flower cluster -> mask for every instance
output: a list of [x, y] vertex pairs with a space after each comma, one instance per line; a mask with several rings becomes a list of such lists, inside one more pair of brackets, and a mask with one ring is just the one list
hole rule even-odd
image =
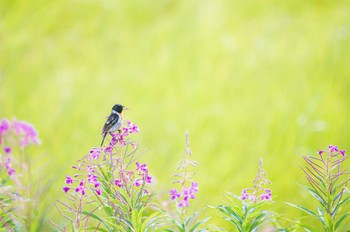
[[345, 150], [340, 150], [337, 146], [331, 145], [329, 145], [328, 148], [328, 150], [320, 150], [319, 149], [318, 154], [321, 155], [325, 152], [329, 152], [332, 157], [340, 155], [344, 157], [346, 156]]
[[124, 185], [125, 189], [130, 184], [135, 186], [138, 187], [144, 184], [151, 184], [152, 182], [152, 178], [153, 178], [149, 173], [148, 168], [146, 163], [142, 164], [141, 165], [138, 161], [134, 164], [136, 165], [136, 169], [130, 171], [120, 170], [120, 176], [119, 178], [114, 180], [114, 184], [121, 189]]
[[10, 129], [10, 122], [5, 118], [3, 118], [0, 123], [0, 146], [3, 142], [3, 139], [4, 137]]
[[198, 186], [198, 182], [192, 182], [190, 187], [183, 186], [181, 192], [179, 192], [176, 188], [171, 190], [170, 191], [170, 196], [171, 200], [174, 200], [179, 199], [178, 206], [178, 207], [182, 208], [183, 207], [187, 207], [190, 205], [189, 200], [191, 199], [195, 199], [196, 195], [198, 192], [199, 191]]
[[257, 193], [256, 189], [252, 188], [247, 188], [242, 190], [241, 198], [243, 201], [250, 200], [253, 202], [268, 200], [271, 200], [272, 198], [272, 191], [269, 189], [263, 188], [258, 196], [255, 194]]
[[[0, 122], [0, 145], [5, 155], [0, 154], [1, 159], [0, 160], [0, 170], [6, 168], [7, 174], [11, 176], [15, 174], [15, 170], [12, 166], [12, 146], [16, 146], [19, 145], [20, 149], [23, 150], [23, 148], [28, 146], [32, 144], [39, 144], [40, 141], [36, 130], [33, 125], [23, 121], [18, 121], [14, 119], [10, 121], [4, 117]], [[14, 143], [14, 141], [18, 141], [18, 144]]]
[[[127, 137], [131, 134], [135, 133], [139, 133], [140, 131], [139, 127], [135, 124], [131, 123], [128, 119], [126, 127], [124, 127], [117, 133], [110, 133], [110, 134], [112, 137], [108, 146], [104, 148], [104, 152], [109, 153], [113, 152], [114, 149], [117, 144], [121, 147], [125, 147], [127, 144], [126, 137]], [[134, 144], [132, 143], [131, 144], [134, 148]]]
[[4, 138], [8, 136], [10, 132], [14, 132], [21, 148], [22, 149], [32, 144], [39, 144], [40, 142], [38, 135], [38, 134], [35, 128], [32, 124], [22, 121], [18, 121], [14, 119], [11, 122], [5, 118], [0, 122], [0, 145], [4, 143]]
[[[146, 164], [135, 163], [137, 169], [131, 170], [125, 170], [120, 151], [115, 149], [126, 147], [130, 143], [133, 147], [133, 143], [128, 142], [127, 138], [130, 134], [139, 133], [140, 131], [137, 125], [127, 121], [126, 126], [121, 129], [118, 133], [109, 133], [112, 137], [108, 146], [103, 148], [99, 147], [90, 149], [89, 154], [82, 159], [78, 161], [78, 165], [72, 167], [81, 173], [74, 175], [74, 178], [68, 175], [65, 180], [66, 186], [63, 187], [63, 191], [66, 193], [71, 189], [75, 189], [75, 192], [85, 196], [87, 189], [92, 189], [98, 195], [102, 195], [102, 188], [101, 179], [105, 178], [99, 173], [98, 169], [108, 166], [111, 167], [114, 179], [108, 181], [120, 188], [124, 186], [128, 186], [131, 182], [134, 186], [138, 187], [144, 184], [152, 183], [152, 176], [150, 175]], [[109, 160], [108, 164], [104, 161]], [[76, 186], [73, 185], [77, 182]]]
[[[81, 179], [73, 178], [67, 174], [65, 182], [68, 185], [73, 185], [75, 181], [76, 182], [79, 182], [78, 186], [74, 187], [64, 186], [63, 189], [66, 194], [71, 188], [75, 189], [75, 192], [82, 194], [80, 195], [85, 195], [87, 187], [87, 184], [91, 185], [89, 187], [94, 190], [97, 195], [101, 195], [102, 190], [101, 189], [101, 183], [98, 179], [98, 177], [95, 173], [96, 166], [92, 165], [87, 165], [84, 169], [82, 165], [74, 166], [72, 167], [79, 170], [79, 171], [83, 170], [86, 174], [85, 178]], [[88, 156], [90, 160], [98, 160], [100, 157], [100, 149], [96, 148], [92, 148], [94, 149], [91, 149]], [[74, 176], [77, 177], [81, 175], [77, 174]]]
[[262, 201], [267, 201], [272, 200], [272, 190], [264, 187], [263, 186], [267, 184], [271, 184], [271, 182], [267, 179], [267, 175], [263, 167], [263, 161], [264, 160], [260, 159], [259, 168], [258, 167], [258, 172], [254, 180], [254, 184], [252, 188], [246, 188], [242, 190], [241, 196], [241, 200], [244, 201], [250, 200], [252, 202], [256, 203]]
[[4, 162], [6, 170], [7, 170], [7, 174], [10, 176], [14, 175], [15, 173], [15, 168], [14, 170], [11, 166], [11, 159], [9, 156], [5, 162]]

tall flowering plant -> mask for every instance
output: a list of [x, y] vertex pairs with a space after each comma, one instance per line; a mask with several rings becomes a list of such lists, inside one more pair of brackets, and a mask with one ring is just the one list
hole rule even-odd
[[180, 231], [178, 232], [197, 231], [209, 218], [202, 220], [196, 220], [200, 212], [201, 211], [197, 211], [191, 214], [189, 213], [189, 209], [191, 202], [195, 200], [199, 191], [199, 186], [198, 182], [194, 181], [193, 177], [195, 173], [191, 170], [196, 167], [197, 167], [198, 163], [197, 161], [191, 159], [192, 153], [189, 142], [188, 133], [186, 131], [185, 146], [185, 150], [184, 155], [182, 160], [177, 168], [178, 172], [174, 174], [174, 179], [173, 184], [177, 185], [178, 187], [171, 189], [169, 192], [172, 207], [175, 208], [175, 213], [163, 211], [165, 215], [165, 227], [164, 231]]
[[34, 215], [36, 212], [38, 202], [29, 198], [31, 198], [31, 186], [33, 183], [32, 179], [31, 181], [29, 156], [25, 152], [26, 148], [32, 145], [36, 145], [40, 143], [38, 133], [33, 125], [24, 121], [10, 120], [3, 118], [0, 122], [0, 228], [4, 228], [9, 231], [16, 230], [24, 230], [29, 231], [34, 229], [32, 224]]
[[[73, 175], [67, 175], [64, 186], [62, 190], [66, 195], [66, 201], [58, 200], [56, 206], [62, 216], [69, 220], [74, 230], [78, 231], [92, 229], [104, 231], [146, 231], [156, 224], [157, 218], [157, 214], [148, 215], [145, 219], [145, 212], [148, 208], [152, 195], [147, 186], [152, 183], [153, 179], [146, 163], [136, 162], [139, 156], [137, 155], [138, 147], [135, 142], [131, 140], [131, 135], [140, 131], [137, 125], [128, 121], [126, 126], [116, 133], [111, 133], [111, 139], [108, 146], [92, 148], [86, 156], [79, 160], [76, 165], [72, 167], [75, 172]], [[66, 226], [61, 227], [54, 223], [59, 230], [64, 231], [68, 230]]]
[[267, 184], [271, 184], [263, 167], [263, 161], [261, 158], [260, 160], [258, 172], [254, 180], [252, 187], [243, 189], [240, 196], [230, 193], [226, 196], [228, 200], [222, 205], [216, 207], [221, 213], [226, 221], [227, 220], [231, 223], [241, 232], [255, 231], [260, 228], [262, 224], [272, 220], [273, 213], [269, 211], [264, 210], [265, 205], [272, 203], [272, 193], [271, 189], [265, 187]]
[[[327, 149], [318, 151], [317, 156], [304, 156], [305, 165], [302, 169], [310, 186], [301, 186], [309, 192], [311, 196], [317, 200], [318, 204], [316, 212], [303, 206], [287, 203], [305, 212], [309, 215], [318, 220], [322, 225], [326, 232], [340, 231], [341, 226], [350, 214], [345, 208], [349, 203], [350, 199], [349, 191], [346, 186], [350, 179], [349, 173], [349, 168], [344, 168], [343, 165], [348, 158], [345, 151], [338, 148], [337, 146], [329, 145]], [[306, 227], [310, 230], [313, 228]]]

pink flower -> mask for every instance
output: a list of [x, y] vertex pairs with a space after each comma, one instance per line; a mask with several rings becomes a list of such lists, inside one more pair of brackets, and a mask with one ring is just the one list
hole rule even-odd
[[39, 144], [40, 142], [37, 131], [33, 125], [23, 121], [12, 120], [12, 125], [13, 127], [15, 132], [19, 138], [19, 143], [22, 149], [27, 146], [31, 145], [32, 144]]
[[152, 183], [152, 176], [151, 176], [147, 174], [146, 179], [146, 183]]
[[98, 148], [94, 148], [90, 150], [90, 155], [91, 159], [95, 159], [95, 160], [100, 158], [100, 156], [101, 150]]
[[180, 198], [181, 196], [181, 195], [178, 191], [177, 189], [174, 189], [170, 190], [170, 192], [171, 200], [175, 200], [176, 198]]
[[142, 183], [143, 182], [139, 179], [136, 179], [134, 183], [136, 187], [139, 187]]
[[73, 179], [69, 176], [67, 174], [65, 183], [68, 184], [73, 184]]
[[85, 185], [84, 180], [82, 180], [79, 185], [75, 190], [77, 192], [81, 192], [82, 195], [85, 195], [85, 191], [86, 189]]
[[64, 187], [63, 188], [64, 192], [67, 193], [70, 189], [70, 188], [66, 186]]
[[12, 150], [11, 147], [4, 147], [3, 149], [5, 153], [6, 154], [10, 154]]
[[118, 179], [115, 179], [114, 184], [115, 182], [115, 185], [119, 186], [117, 187], [122, 187], [122, 181]]
[[141, 172], [147, 173], [148, 171], [146, 163], [142, 164], [141, 164], [138, 162], [136, 162], [136, 166], [137, 166], [136, 170], [139, 171], [143, 171]]

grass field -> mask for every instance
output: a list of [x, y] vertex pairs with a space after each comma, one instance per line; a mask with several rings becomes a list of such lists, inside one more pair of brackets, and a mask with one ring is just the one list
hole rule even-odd
[[[191, 146], [194, 157], [200, 164], [195, 178], [199, 183], [198, 207], [220, 204], [225, 191], [240, 193], [241, 189], [250, 186], [256, 173], [259, 157], [263, 158], [275, 198], [274, 207], [290, 217], [299, 217], [305, 214], [284, 204], [284, 201], [303, 204], [311, 207], [316, 205], [297, 183], [307, 183], [301, 170], [302, 156], [313, 154], [332, 143], [350, 151], [350, 64], [350, 1], [229, 1], [219, 0], [197, 1], [145, 0], [123, 1], [84, 1], [74, 0], [46, 1], [2, 0], [0, 6], [0, 117], [13, 117], [33, 123], [39, 131], [42, 145], [29, 150], [33, 160], [33, 173], [46, 179], [53, 178], [42, 204], [52, 205], [54, 200], [63, 197], [62, 188], [66, 174], [72, 173], [70, 167], [92, 147], [100, 144], [100, 130], [113, 104], [120, 102], [132, 109], [124, 114], [141, 128], [140, 144], [146, 151], [143, 157], [157, 181], [154, 190], [161, 194], [168, 195], [172, 175], [183, 153], [185, 129], [189, 131]], [[58, 213], [53, 207], [49, 207], [49, 217], [57, 217]], [[213, 223], [221, 224], [222, 220], [214, 219]]]

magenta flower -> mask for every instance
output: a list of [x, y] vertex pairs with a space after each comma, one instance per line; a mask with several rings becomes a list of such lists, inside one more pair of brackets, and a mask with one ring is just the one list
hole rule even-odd
[[75, 190], [77, 192], [81, 192], [82, 195], [85, 195], [86, 186], [85, 185], [84, 180], [82, 180], [79, 185]]
[[174, 200], [181, 197], [181, 195], [178, 191], [177, 189], [174, 189], [170, 190], [171, 201], [172, 200]]
[[3, 149], [5, 154], [10, 154], [12, 150], [11, 147], [4, 147]]
[[73, 184], [73, 179], [69, 176], [67, 174], [65, 183], [68, 184]]
[[340, 150], [340, 152], [342, 156], [346, 156], [345, 152], [347, 151], [344, 150]]
[[96, 194], [99, 195], [101, 195], [101, 189], [96, 188], [98, 189], [96, 189]]
[[3, 133], [4, 135], [10, 128], [10, 122], [5, 118], [4, 117], [0, 123], [0, 137]]
[[63, 188], [63, 189], [66, 194], [70, 189], [71, 188], [66, 186], [64, 187]]
[[136, 179], [134, 183], [136, 187], [139, 187], [142, 183], [143, 182], [139, 179]]
[[188, 198], [184, 198], [184, 200], [180, 201], [180, 204], [179, 202], [178, 207], [183, 208], [184, 207], [188, 207], [190, 205], [189, 202]]
[[338, 152], [339, 152], [339, 150], [337, 146], [329, 145], [328, 148], [331, 153]]
[[139, 133], [140, 131], [137, 125], [136, 124], [132, 124], [129, 120], [127, 123], [128, 132], [131, 133]]
[[15, 168], [14, 170], [11, 166], [11, 159], [12, 158], [8, 157], [4, 164], [5, 164], [5, 167], [7, 171], [7, 174], [11, 176], [15, 174]]
[[117, 187], [122, 187], [122, 181], [118, 179], [115, 179], [114, 184], [115, 182], [115, 185], [119, 186]]
[[21, 147], [22, 148], [23, 148], [32, 144], [39, 144], [40, 142], [37, 131], [33, 125], [23, 121], [12, 120], [12, 125], [16, 134], [19, 136], [19, 143]]
[[145, 173], [148, 173], [148, 171], [146, 163], [142, 164], [141, 164], [138, 162], [136, 162], [136, 166], [137, 166], [136, 170], [141, 171]]
[[91, 159], [95, 159], [95, 160], [100, 158], [100, 156], [101, 150], [98, 148], [94, 148], [90, 150], [90, 157]]
[[199, 189], [198, 188], [198, 184], [199, 186], [198, 182], [192, 182], [191, 187], [191, 192], [198, 193]]
[[146, 179], [146, 183], [152, 183], [152, 176], [151, 176], [147, 174]]
[[15, 174], [15, 169], [11, 168], [9, 168], [7, 173], [9, 174], [7, 175], [11, 175], [10, 176]]

